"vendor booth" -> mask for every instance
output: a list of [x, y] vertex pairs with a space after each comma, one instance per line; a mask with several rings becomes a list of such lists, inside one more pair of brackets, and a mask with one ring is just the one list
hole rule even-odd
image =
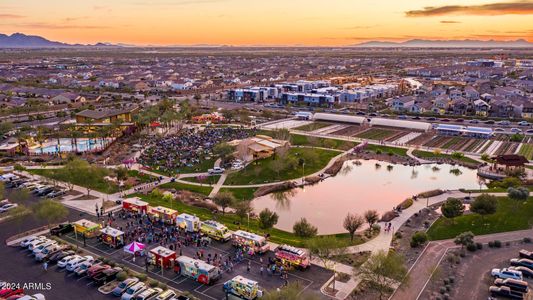
[[267, 242], [265, 237], [252, 233], [240, 230], [237, 230], [232, 235], [232, 244], [237, 247], [241, 247], [246, 249], [246, 251], [251, 251], [255, 253], [265, 253], [269, 251], [270, 247]]
[[227, 294], [231, 294], [236, 296], [242, 299], [251, 300], [262, 297], [263, 293], [259, 288], [258, 282], [251, 280], [239, 275], [228, 281], [223, 284], [223, 289]]
[[150, 260], [148, 261], [154, 265], [161, 266], [164, 268], [169, 268], [173, 266], [176, 259], [176, 255], [175, 251], [173, 251], [167, 248], [160, 246], [159, 246], [151, 250], [150, 251], [149, 256], [150, 254]]
[[132, 242], [124, 247], [124, 252], [135, 255], [138, 255], [143, 256], [144, 254], [145, 245], [141, 243], [137, 242]]
[[199, 218], [195, 216], [183, 213], [176, 217], [176, 225], [187, 232], [197, 232], [201, 229], [200, 228], [201, 223]]
[[121, 231], [108, 226], [100, 230], [101, 234], [101, 242], [111, 247], [116, 248], [120, 247], [124, 245], [124, 232]]
[[79, 235], [83, 235], [87, 238], [91, 238], [95, 237], [100, 234], [101, 225], [97, 223], [85, 219], [81, 219], [73, 223], [74, 229], [76, 236]]
[[134, 198], [129, 198], [123, 199], [122, 204], [122, 206], [124, 210], [136, 213], [147, 213], [149, 204], [146, 202], [137, 197], [132, 197]]
[[221, 274], [219, 268], [205, 262], [201, 260], [196, 259], [186, 256], [181, 256], [177, 258], [177, 262], [174, 270], [181, 275], [189, 277], [200, 283], [205, 284], [211, 284], [220, 278]]
[[281, 245], [276, 248], [275, 252], [275, 256], [278, 262], [283, 265], [289, 267], [295, 267], [303, 269], [307, 269], [310, 265], [309, 257], [307, 253], [303, 250], [292, 246], [286, 245]]
[[167, 224], [174, 224], [176, 220], [178, 213], [176, 210], [171, 209], [160, 206], [154, 207], [149, 206], [148, 211], [148, 215], [155, 218], [159, 221], [160, 220]]

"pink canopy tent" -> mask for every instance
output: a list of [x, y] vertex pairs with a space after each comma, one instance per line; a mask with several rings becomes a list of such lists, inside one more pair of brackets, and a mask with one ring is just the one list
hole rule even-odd
[[124, 247], [124, 251], [131, 254], [136, 254], [136, 253], [144, 250], [145, 249], [145, 245], [141, 243], [136, 242], [132, 242]]

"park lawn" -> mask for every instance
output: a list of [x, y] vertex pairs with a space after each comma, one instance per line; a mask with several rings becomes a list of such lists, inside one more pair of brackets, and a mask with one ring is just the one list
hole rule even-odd
[[[162, 206], [178, 210], [179, 213], [186, 213], [195, 215], [202, 220], [216, 220], [226, 225], [229, 229], [234, 230], [242, 229], [263, 235], [268, 232], [271, 236], [269, 240], [275, 243], [292, 245], [298, 247], [304, 247], [307, 239], [299, 237], [290, 232], [285, 231], [274, 228], [267, 230], [260, 229], [258, 222], [256, 219], [251, 218], [249, 228], [246, 219], [241, 220], [238, 216], [227, 213], [223, 216], [221, 212], [214, 214], [208, 209], [188, 205], [179, 201], [166, 201], [160, 197], [149, 194], [148, 195], [140, 194], [133, 194], [129, 196], [136, 196], [141, 198], [152, 206]], [[348, 233], [344, 234], [337, 234], [336, 237], [348, 243], [351, 241]], [[360, 240], [354, 240], [353, 246], [361, 242]], [[239, 227], [238, 222], [243, 225]]]
[[312, 152], [316, 153], [316, 159], [306, 159], [304, 167], [299, 166], [296, 168], [286, 169], [279, 172], [279, 176], [271, 167], [274, 160], [274, 157], [267, 158], [258, 160], [248, 165], [242, 170], [229, 174], [225, 182], [226, 185], [241, 185], [267, 183], [287, 180], [299, 178], [303, 175], [307, 175], [315, 173], [325, 167], [331, 159], [339, 154], [339, 152], [314, 148], [290, 148], [287, 154], [287, 158], [293, 158], [297, 159], [301, 157], [306, 157]]
[[185, 184], [178, 182], [170, 182], [159, 186], [160, 188], [171, 189], [181, 190], [185, 190], [207, 196], [209, 195], [213, 188], [211, 186], [205, 185], [201, 186], [197, 185], [193, 185]]
[[305, 131], [312, 131], [327, 127], [332, 125], [331, 123], [321, 122], [314, 122], [309, 124], [308, 124], [297, 127], [292, 129], [296, 130]]
[[[467, 192], [476, 193], [507, 193], [508, 188], [496, 187], [491, 187], [493, 188], [477, 189], [465, 189], [464, 192], [469, 193]], [[533, 185], [525, 185], [523, 186], [527, 188], [531, 191], [533, 191]]]
[[[292, 145], [297, 146], [312, 146], [321, 147], [340, 150], [347, 150], [351, 149], [360, 143], [331, 138], [325, 138], [309, 136], [297, 134], [290, 134], [290, 141]], [[258, 134], [270, 136], [275, 137], [275, 131], [260, 130]]]
[[522, 145], [519, 150], [519, 154], [524, 156], [525, 157], [529, 160], [532, 160], [533, 158], [533, 145], [529, 144], [522, 144]]
[[188, 173], [207, 172], [209, 168], [210, 169], [214, 167], [214, 163], [218, 159], [213, 157], [209, 159], [203, 159], [200, 163], [193, 165], [190, 167], [183, 167], [179, 169], [177, 173], [183, 173], [181, 174]]
[[385, 154], [390, 153], [392, 153], [396, 155], [406, 157], [407, 155], [407, 149], [394, 147], [378, 145], [371, 144], [367, 144], [367, 145], [364, 150], [368, 150], [374, 152], [378, 151], [378, 150]]
[[483, 218], [479, 215], [474, 213], [465, 215], [455, 218], [453, 223], [444, 217], [440, 217], [429, 229], [427, 233], [430, 240], [437, 240], [453, 238], [463, 232], [470, 231], [477, 235], [489, 234], [494, 233], [521, 230], [530, 228], [533, 224], [533, 196], [523, 204], [505, 197], [500, 197], [498, 200], [498, 207], [496, 213], [491, 215], [487, 215]]
[[180, 180], [197, 183], [209, 184], [213, 184], [217, 183], [220, 178], [220, 175], [211, 175], [213, 176], [209, 176], [203, 177], [203, 180], [201, 180], [197, 177], [190, 177], [180, 178]]
[[127, 173], [129, 177], [134, 177], [138, 179], [140, 183], [146, 183], [150, 182], [155, 179], [155, 177], [145, 173], [141, 172], [140, 172], [137, 170], [128, 170]]
[[220, 192], [229, 192], [233, 194], [235, 198], [239, 201], [243, 201], [242, 200], [246, 201], [254, 199], [254, 194], [257, 189], [258, 188], [222, 188], [221, 187]]
[[[119, 186], [112, 182], [108, 181], [104, 179], [106, 171], [98, 172], [99, 176], [93, 174], [85, 176], [73, 177], [68, 175], [62, 167], [57, 169], [28, 169], [27, 171], [31, 173], [52, 179], [73, 184], [79, 186], [91, 189], [100, 192], [104, 193], [111, 194], [115, 193], [119, 191]], [[84, 180], [90, 176], [91, 176], [93, 180]], [[99, 168], [98, 166], [93, 168]]]
[[468, 157], [464, 156], [462, 158], [458, 159], [452, 157], [452, 155], [440, 153], [437, 154], [433, 152], [432, 152], [417, 150], [412, 151], [413, 155], [419, 158], [425, 159], [436, 158], [445, 158], [472, 164], [478, 164], [479, 162]]

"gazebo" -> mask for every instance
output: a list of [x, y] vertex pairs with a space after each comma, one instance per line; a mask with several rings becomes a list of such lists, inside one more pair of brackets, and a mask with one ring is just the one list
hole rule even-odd
[[492, 157], [493, 163], [493, 167], [492, 165], [494, 171], [503, 172], [505, 173], [517, 171], [523, 171], [525, 166], [529, 161], [523, 156], [515, 154], [507, 154], [505, 155], [500, 155]]

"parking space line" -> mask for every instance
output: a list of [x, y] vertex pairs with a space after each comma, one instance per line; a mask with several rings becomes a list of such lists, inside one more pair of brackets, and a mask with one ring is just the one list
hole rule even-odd
[[81, 277], [76, 280], [79, 281], [87, 277], [87, 275], [85, 275]]

